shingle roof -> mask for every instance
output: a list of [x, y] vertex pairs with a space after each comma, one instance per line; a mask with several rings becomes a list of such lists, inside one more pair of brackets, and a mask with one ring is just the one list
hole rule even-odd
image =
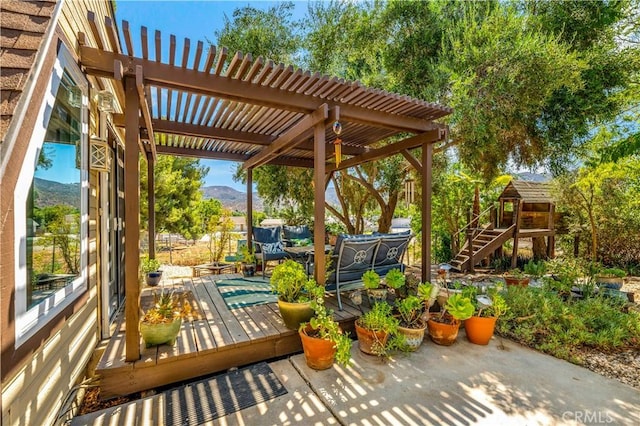
[[503, 191], [499, 198], [516, 198], [528, 203], [553, 203], [554, 201], [551, 192], [551, 184], [544, 182], [536, 182], [530, 181], [512, 180]]
[[34, 64], [37, 52], [42, 42], [55, 8], [55, 1], [29, 1], [1, 0], [0, 5], [0, 143], [3, 142], [18, 103], [25, 89], [25, 86]]

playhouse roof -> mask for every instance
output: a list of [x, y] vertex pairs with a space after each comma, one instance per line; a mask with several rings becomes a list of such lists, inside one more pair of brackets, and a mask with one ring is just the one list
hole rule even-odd
[[518, 199], [528, 203], [554, 203], [551, 193], [551, 185], [546, 182], [539, 182], [516, 180], [512, 180], [504, 189], [499, 198], [502, 199]]

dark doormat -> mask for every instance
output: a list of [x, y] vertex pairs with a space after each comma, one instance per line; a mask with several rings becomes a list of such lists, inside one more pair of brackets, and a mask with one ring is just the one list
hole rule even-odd
[[165, 392], [165, 423], [169, 426], [188, 426], [199, 425], [209, 421], [272, 399], [287, 393], [286, 389], [265, 361], [251, 366], [211, 378], [192, 383], [183, 387]]

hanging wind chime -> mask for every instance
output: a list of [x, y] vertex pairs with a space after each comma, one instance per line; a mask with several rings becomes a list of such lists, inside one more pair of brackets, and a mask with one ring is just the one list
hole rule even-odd
[[340, 164], [342, 155], [341, 148], [342, 141], [339, 137], [342, 131], [342, 126], [340, 122], [339, 121], [335, 121], [333, 125], [333, 130], [337, 137], [336, 138], [334, 142], [335, 157], [336, 165], [337, 166], [341, 165]]

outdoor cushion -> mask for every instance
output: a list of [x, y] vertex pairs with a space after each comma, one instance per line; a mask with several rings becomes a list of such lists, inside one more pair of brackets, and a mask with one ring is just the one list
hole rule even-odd
[[283, 252], [283, 246], [282, 242], [277, 242], [273, 243], [265, 243], [261, 245], [262, 252], [266, 254], [272, 254], [276, 253]]
[[283, 229], [284, 239], [288, 240], [305, 239], [311, 239], [312, 237], [311, 233], [307, 225], [295, 226], [284, 225]]
[[281, 229], [278, 225], [278, 227], [253, 227], [253, 235], [254, 241], [262, 243], [272, 243], [281, 241]]

